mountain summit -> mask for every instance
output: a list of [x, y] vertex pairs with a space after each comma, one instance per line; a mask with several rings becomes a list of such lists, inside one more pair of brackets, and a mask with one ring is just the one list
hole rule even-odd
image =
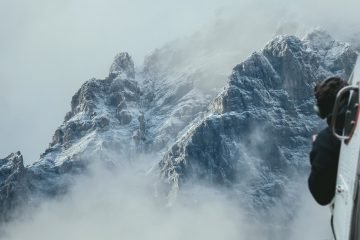
[[[276, 205], [290, 204], [300, 197], [292, 189], [300, 173], [305, 172], [308, 166], [307, 156], [309, 149], [311, 135], [316, 132], [320, 125], [318, 118], [313, 112], [313, 88], [316, 82], [332, 75], [337, 75], [345, 79], [349, 77], [357, 56], [348, 44], [340, 43], [330, 38], [328, 34], [322, 31], [315, 31], [301, 40], [293, 36], [278, 36], [268, 43], [262, 51], [253, 53], [248, 59], [234, 68], [224, 89], [210, 104], [203, 118], [194, 124], [167, 152], [159, 164], [163, 178], [169, 182], [176, 191], [190, 180], [198, 179], [207, 183], [224, 185], [236, 189], [241, 192], [241, 199], [250, 204], [249, 208], [269, 208]], [[286, 202], [280, 202], [279, 198]]]
[[322, 125], [312, 112], [312, 94], [314, 83], [332, 75], [339, 75], [345, 79], [349, 77], [357, 55], [348, 44], [336, 41], [324, 31], [316, 30], [302, 39], [292, 36], [277, 36], [260, 51], [253, 53], [249, 58], [235, 67], [223, 89], [207, 89], [203, 87], [204, 83], [199, 84], [200, 75], [197, 66], [187, 66], [183, 69], [171, 69], [163, 67], [169, 64], [168, 59], [162, 59], [163, 54], [160, 49], [147, 58], [142, 70], [135, 72], [134, 64], [129, 54], [125, 53], [118, 54], [110, 68], [109, 76], [102, 80], [92, 79], [84, 83], [71, 100], [71, 110], [66, 114], [63, 124], [57, 129], [49, 146], [35, 164], [24, 167], [21, 154], [17, 153], [0, 160], [0, 209], [2, 220], [8, 220], [13, 210], [24, 204], [35, 204], [45, 197], [49, 198], [65, 194], [77, 176], [87, 171], [90, 165], [95, 162], [114, 167], [128, 164], [144, 154], [152, 155], [150, 162], [143, 167], [159, 173], [160, 179], [170, 187], [170, 195], [176, 194], [184, 184], [190, 184], [196, 181], [228, 188], [240, 194], [241, 201], [255, 211], [270, 208], [283, 202], [286, 213], [298, 193], [290, 187], [296, 182], [295, 177], [307, 169], [307, 153], [310, 146], [309, 137]]
[[129, 78], [133, 79], [135, 78], [135, 74], [134, 63], [131, 57], [128, 53], [124, 52], [117, 54], [115, 58], [113, 63], [110, 68], [110, 74], [120, 75], [122, 74], [124, 78]]

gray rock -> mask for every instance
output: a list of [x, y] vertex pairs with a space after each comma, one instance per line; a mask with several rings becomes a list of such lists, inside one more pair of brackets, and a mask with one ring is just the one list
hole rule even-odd
[[131, 57], [128, 53], [120, 53], [116, 55], [116, 56], [113, 63], [110, 68], [110, 74], [117, 75], [122, 75], [122, 74], [127, 78], [134, 79], [135, 77], [135, 72], [134, 65], [133, 61]]
[[124, 110], [120, 111], [117, 115], [118, 116], [116, 116], [119, 121], [121, 125], [125, 125], [129, 124], [132, 120], [133, 117], [132, 116], [130, 112], [126, 110]]
[[29, 190], [27, 186], [27, 170], [23, 164], [23, 157], [20, 152], [10, 154], [7, 158], [0, 159], [0, 221], [5, 221], [11, 219], [11, 215], [16, 208], [28, 200], [24, 196], [28, 195]]
[[[285, 194], [289, 195], [289, 186], [294, 174], [307, 170], [307, 155], [310, 147], [309, 140], [311, 136], [321, 124], [312, 110], [313, 102], [313, 87], [315, 83], [331, 75], [339, 75], [345, 79], [349, 77], [357, 56], [348, 44], [337, 42], [324, 32], [316, 31], [302, 40], [292, 36], [280, 36], [269, 42], [261, 52], [254, 53], [245, 61], [235, 67], [226, 87], [212, 103], [204, 117], [185, 133], [184, 137], [176, 142], [165, 155], [159, 165], [163, 178], [177, 189], [183, 184], [195, 179], [223, 186], [232, 187], [243, 193], [242, 197], [253, 204], [253, 208], [269, 208], [279, 203]], [[295, 193], [286, 200], [290, 203], [298, 197]]]
[[135, 133], [134, 138], [136, 141], [136, 142], [140, 143], [140, 142], [145, 140], [146, 132], [145, 118], [143, 114], [138, 117], [139, 127], [137, 131]]

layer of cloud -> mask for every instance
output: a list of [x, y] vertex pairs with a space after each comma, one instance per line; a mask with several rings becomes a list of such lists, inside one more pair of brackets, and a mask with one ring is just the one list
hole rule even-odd
[[[197, 185], [190, 186], [183, 188], [176, 201], [169, 205], [156, 176], [146, 174], [142, 169], [143, 164], [139, 167], [122, 167], [122, 170], [110, 171], [97, 167], [88, 176], [80, 178], [68, 194], [57, 199], [43, 202], [40, 206], [34, 209], [28, 209], [28, 213], [21, 218], [4, 226], [1, 239], [8, 240], [17, 240], [21, 239], [34, 240], [59, 240], [66, 239], [73, 240], [84, 239], [88, 240], [109, 239], [137, 240], [144, 239], [164, 240], [169, 239], [177, 240], [184, 239], [211, 240], [220, 239], [289, 239], [293, 240], [302, 239], [324, 239], [329, 236], [328, 225], [320, 225], [328, 215], [312, 202], [305, 193], [299, 200], [305, 206], [298, 213], [291, 224], [284, 218], [279, 226], [274, 225], [274, 221], [279, 221], [279, 216], [275, 208], [272, 220], [266, 219], [254, 221], [253, 215], [239, 201], [226, 191]], [[289, 231], [281, 231], [282, 226], [288, 226]], [[303, 192], [305, 189], [299, 185], [299, 191]]]
[[55, 240], [70, 239], [85, 239], [89, 240], [108, 239], [137, 239], [155, 239], [159, 240], [166, 239], [196, 239], [200, 240], [223, 239], [238, 239], [242, 235], [244, 240], [249, 233], [251, 226], [247, 226], [245, 219], [243, 219], [237, 206], [218, 191], [200, 187], [188, 194], [189, 198], [185, 198], [170, 207], [166, 207], [166, 198], [162, 194], [157, 192], [156, 180], [133, 169], [129, 169], [116, 172], [105, 171], [97, 169], [92, 176], [81, 179], [72, 189], [71, 193], [60, 199], [46, 202], [36, 209], [30, 210], [29, 215], [5, 227], [5, 234], [1, 239], [13, 240], [24, 239], [33, 240], [51, 239]]

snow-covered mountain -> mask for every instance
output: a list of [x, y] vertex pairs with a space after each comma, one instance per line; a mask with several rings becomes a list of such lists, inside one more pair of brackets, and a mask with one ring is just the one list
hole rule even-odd
[[[285, 231], [296, 211], [301, 197], [299, 189], [299, 179], [305, 182], [304, 176], [308, 170], [308, 154], [312, 136], [322, 125], [318, 118], [313, 112], [313, 91], [314, 83], [332, 75], [337, 75], [347, 79], [351, 73], [357, 55], [347, 44], [336, 42], [326, 32], [316, 31], [307, 35], [301, 40], [293, 36], [279, 36], [272, 40], [259, 52], [255, 52], [245, 61], [234, 68], [227, 84], [223, 90], [210, 104], [204, 118], [196, 122], [166, 153], [159, 165], [164, 179], [171, 185], [175, 195], [181, 186], [196, 179], [211, 184], [224, 185], [231, 189], [244, 207], [251, 212], [258, 212], [258, 218], [272, 220], [268, 225], [269, 229], [277, 229], [271, 239], [279, 239], [280, 231]], [[281, 218], [274, 217], [274, 211]]]
[[294, 183], [293, 177], [306, 169], [310, 135], [321, 125], [312, 112], [313, 100], [311, 96], [314, 83], [334, 74], [348, 79], [357, 56], [348, 44], [335, 41], [323, 31], [316, 30], [301, 40], [293, 36], [279, 36], [272, 40], [260, 51], [253, 54], [245, 61], [234, 68], [225, 87], [219, 88], [225, 80], [219, 78], [219, 83], [205, 88], [204, 80], [208, 75], [201, 71], [202, 67], [191, 63], [191, 59], [184, 59], [175, 55], [169, 47], [157, 50], [145, 60], [144, 65], [138, 72], [128, 53], [119, 53], [110, 68], [109, 76], [102, 80], [92, 79], [86, 82], [72, 98], [71, 111], [66, 114], [63, 124], [57, 129], [49, 146], [37, 162], [25, 168], [19, 152], [0, 160], [0, 215], [2, 220], [9, 220], [14, 209], [24, 205], [37, 203], [40, 199], [64, 194], [77, 176], [85, 172], [92, 163], [100, 162], [107, 166], [120, 166], [136, 160], [140, 154], [152, 155], [148, 168], [160, 172], [161, 179], [171, 187], [171, 194], [176, 193], [185, 184], [200, 180], [205, 183], [228, 187], [241, 194], [252, 208], [267, 208], [284, 198], [284, 203], [288, 203], [297, 195], [289, 186]]
[[160, 163], [163, 175], [174, 184], [178, 184], [182, 181], [194, 176], [207, 181], [230, 185], [244, 179], [247, 185], [250, 177], [258, 187], [254, 186], [251, 190], [260, 191], [263, 186], [268, 193], [276, 194], [275, 188], [282, 188], [289, 179], [283, 175], [293, 173], [307, 165], [306, 159], [310, 136], [319, 126], [319, 121], [313, 113], [313, 106], [314, 102], [312, 98], [314, 83], [332, 75], [337, 75], [345, 79], [349, 77], [357, 55], [347, 44], [336, 42], [326, 33], [319, 30], [309, 34], [302, 40], [292, 36], [279, 36], [267, 44], [263, 50], [254, 53], [245, 61], [234, 68], [227, 84], [224, 89], [210, 104], [204, 118], [197, 122], [171, 147]]

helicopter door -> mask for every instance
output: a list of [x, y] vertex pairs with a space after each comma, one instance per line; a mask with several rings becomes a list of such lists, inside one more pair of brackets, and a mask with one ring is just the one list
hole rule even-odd
[[[339, 107], [340, 101], [345, 94], [349, 94], [350, 98], [347, 107], [344, 129], [341, 135], [335, 131], [336, 117], [333, 118], [332, 125], [334, 135], [342, 141], [339, 160], [335, 197], [334, 200], [333, 223], [333, 227], [335, 238], [337, 240], [360, 240], [359, 236], [359, 232], [360, 212], [360, 202], [358, 205], [360, 194], [357, 190], [359, 186], [358, 183], [359, 179], [357, 173], [360, 148], [360, 131], [358, 126], [359, 109], [359, 91], [358, 82], [354, 83], [350, 82], [352, 85], [345, 87], [341, 90], [339, 92], [335, 103], [333, 116], [336, 116]], [[360, 64], [357, 64], [351, 80], [356, 80], [360, 79]]]
[[350, 235], [350, 240], [360, 240], [360, 162], [359, 164], [360, 157], [358, 157], [357, 169], [355, 179], [354, 189], [353, 196], [353, 206], [351, 222]]

